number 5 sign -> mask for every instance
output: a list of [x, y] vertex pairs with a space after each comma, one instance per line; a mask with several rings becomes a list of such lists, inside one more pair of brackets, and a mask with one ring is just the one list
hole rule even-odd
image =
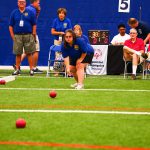
[[129, 13], [130, 9], [130, 0], [119, 0], [119, 3], [118, 12], [122, 12]]

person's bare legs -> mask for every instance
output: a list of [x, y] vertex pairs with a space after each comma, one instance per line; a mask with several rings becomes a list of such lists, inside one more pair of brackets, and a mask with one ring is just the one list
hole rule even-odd
[[131, 61], [132, 59], [132, 72], [131, 79], [135, 80], [136, 78], [136, 73], [137, 67], [139, 60], [139, 56], [137, 54], [130, 52], [124, 50], [124, 59], [127, 61]]
[[14, 75], [19, 75], [20, 73], [20, 69], [21, 57], [21, 53], [20, 55], [16, 55], [16, 60], [15, 71], [11, 74]]
[[27, 54], [28, 61], [30, 69], [31, 70], [33, 70], [33, 59], [32, 54]]
[[77, 83], [78, 83], [78, 79], [76, 67], [75, 66], [71, 66], [70, 64], [70, 71], [73, 75], [73, 76]]
[[39, 55], [39, 51], [36, 51], [32, 53], [33, 61], [33, 65], [34, 73], [43, 73], [43, 71], [38, 69], [37, 67]]
[[135, 54], [133, 54], [132, 57], [132, 74], [136, 76], [136, 72], [139, 60], [139, 56], [138, 56]]
[[16, 70], [19, 70], [21, 62], [21, 55], [16, 55]]
[[126, 46], [124, 46], [123, 49], [124, 51], [129, 53], [136, 54], [140, 56], [142, 55], [141, 52], [137, 51]]
[[132, 59], [132, 54], [125, 51], [124, 50], [123, 54], [125, 61], [131, 61]]
[[87, 65], [87, 63], [78, 63], [76, 67], [77, 71], [76, 73], [78, 78], [78, 84], [79, 84], [83, 85], [84, 77], [84, 72], [85, 68]]
[[37, 66], [39, 55], [39, 51], [35, 51], [34, 53], [33, 51], [33, 67], [36, 68]]
[[24, 60], [27, 55], [24, 53], [21, 55], [21, 62]]
[[[34, 51], [32, 55], [33, 59], [33, 67], [36, 68], [38, 60], [39, 54], [38, 50], [37, 52], [36, 50], [35, 53]], [[28, 54], [24, 53], [21, 55], [21, 62], [28, 56], [26, 55]], [[17, 66], [17, 64], [15, 65]], [[20, 64], [21, 64], [21, 63], [20, 62]], [[17, 68], [18, 67], [16, 67], [16, 68]]]
[[133, 58], [132, 61], [133, 65], [138, 65], [139, 60], [139, 56], [138, 56], [135, 54], [133, 54], [132, 57]]
[[[25, 59], [26, 55], [24, 52], [20, 57], [20, 59], [19, 57], [20, 61], [19, 69], [20, 71], [20, 66], [22, 61]], [[13, 66], [14, 70], [17, 70], [17, 65], [16, 62]]]

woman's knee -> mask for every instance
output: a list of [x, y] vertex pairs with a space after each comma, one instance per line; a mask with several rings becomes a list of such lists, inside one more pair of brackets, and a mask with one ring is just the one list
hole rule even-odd
[[77, 64], [76, 67], [77, 70], [84, 70], [85, 66], [85, 64], [81, 63], [79, 64]]

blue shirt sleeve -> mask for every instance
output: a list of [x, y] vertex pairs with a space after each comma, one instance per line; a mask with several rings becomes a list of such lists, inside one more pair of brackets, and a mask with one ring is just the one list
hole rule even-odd
[[86, 35], [82, 35], [82, 37], [85, 41], [86, 43], [90, 44], [88, 37]]
[[36, 20], [37, 21], [36, 17], [32, 11], [31, 10], [27, 10], [31, 13], [31, 23], [32, 25], [36, 25], [37, 24]]
[[30, 6], [25, 7], [34, 13], [34, 14], [36, 18], [36, 10], [32, 5], [28, 5]]
[[79, 46], [82, 53], [87, 53], [88, 52], [87, 47], [87, 45], [84, 39], [80, 38], [77, 38], [77, 42]]
[[82, 53], [94, 53], [94, 49], [93, 48], [90, 44], [85, 41], [85, 39], [81, 38], [79, 38], [79, 42], [81, 46], [81, 49]]

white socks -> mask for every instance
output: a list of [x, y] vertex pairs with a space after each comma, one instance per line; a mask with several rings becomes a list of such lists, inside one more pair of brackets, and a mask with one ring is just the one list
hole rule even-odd
[[136, 75], [137, 65], [133, 65], [132, 68], [132, 74]]

